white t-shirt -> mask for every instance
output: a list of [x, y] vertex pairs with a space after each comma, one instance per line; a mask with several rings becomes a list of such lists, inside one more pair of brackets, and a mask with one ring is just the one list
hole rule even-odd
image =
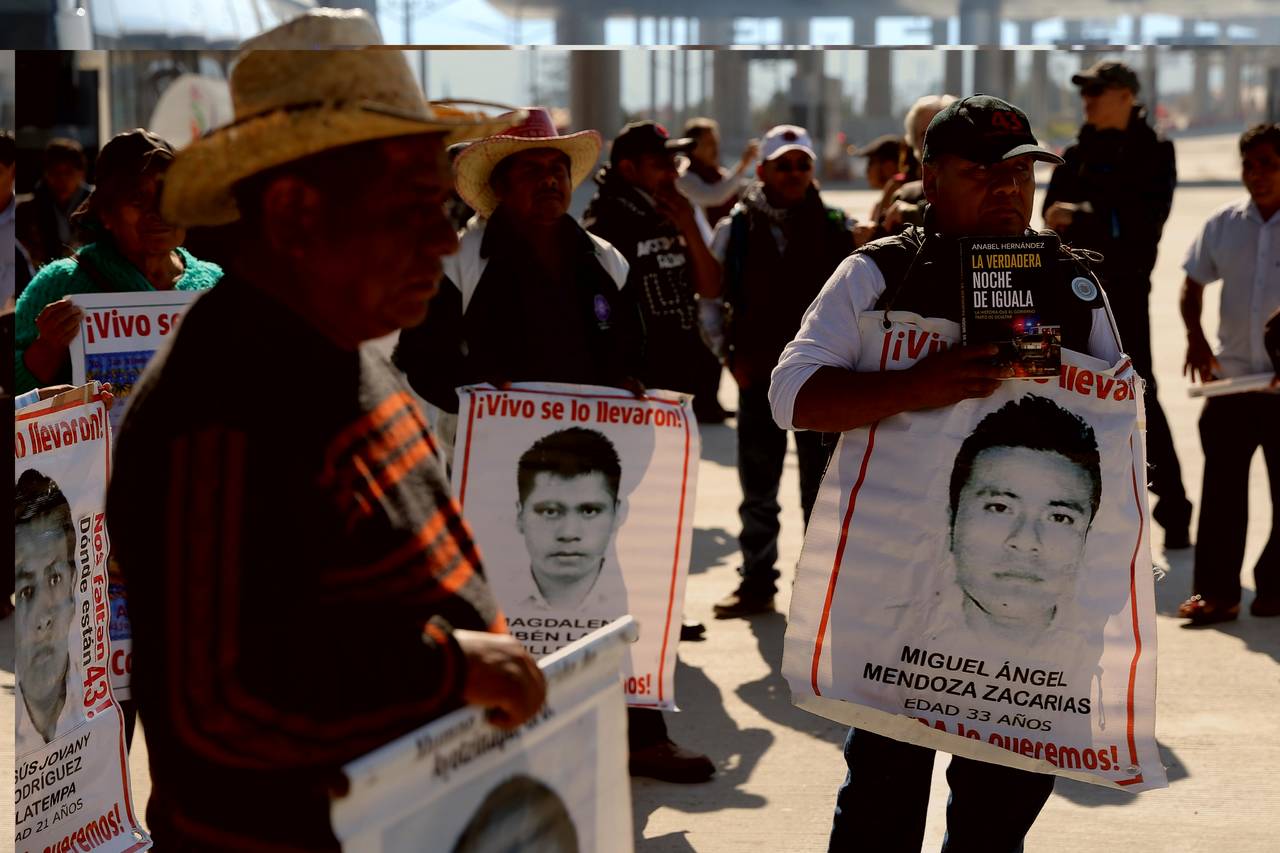
[[[877, 300], [887, 287], [878, 265], [864, 254], [853, 254], [837, 268], [806, 312], [797, 335], [785, 348], [772, 374], [769, 397], [775, 422], [783, 429], [794, 429], [793, 414], [795, 398], [805, 383], [820, 367], [831, 366], [859, 372], [876, 372], [879, 365], [859, 363], [862, 350], [859, 315], [873, 309]], [[1088, 354], [1113, 364], [1120, 359], [1120, 344], [1110, 317], [1109, 306], [1093, 309]], [[956, 337], [947, 342], [956, 343]]]
[[1218, 345], [1215, 352], [1223, 378], [1271, 372], [1273, 368], [1263, 343], [1263, 323], [1280, 305], [1280, 213], [1275, 213], [1265, 223], [1254, 201], [1246, 197], [1221, 207], [1211, 215], [1188, 250], [1183, 266], [1188, 277], [1203, 286], [1222, 280]]

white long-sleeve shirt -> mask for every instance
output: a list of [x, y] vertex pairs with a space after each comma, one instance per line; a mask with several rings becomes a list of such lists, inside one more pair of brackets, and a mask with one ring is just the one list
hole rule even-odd
[[[837, 268], [806, 312], [797, 335], [786, 347], [772, 373], [769, 398], [774, 419], [781, 429], [796, 429], [793, 419], [795, 399], [806, 381], [822, 366], [831, 366], [859, 372], [878, 372], [879, 365], [864, 355], [860, 315], [872, 310], [887, 285], [878, 265], [864, 254], [852, 254]], [[1120, 358], [1120, 344], [1108, 314], [1109, 308], [1094, 308], [1087, 354], [1114, 364]], [[949, 345], [959, 341], [959, 324], [936, 320], [941, 335]]]

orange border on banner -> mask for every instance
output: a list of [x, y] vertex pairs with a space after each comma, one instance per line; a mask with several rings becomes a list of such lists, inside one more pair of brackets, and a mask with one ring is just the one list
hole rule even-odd
[[[674, 606], [675, 586], [679, 566], [686, 499], [691, 434], [688, 412], [681, 411], [685, 432], [685, 443], [680, 498], [677, 517], [676, 542], [660, 658], [658, 677], [658, 704], [627, 703], [629, 707], [660, 707], [664, 697], [664, 672]], [[640, 397], [630, 394], [578, 394], [567, 392], [518, 388], [482, 389], [476, 391], [511, 393], [593, 399], [641, 400], [679, 408], [683, 407], [682, 401], [644, 395]], [[472, 393], [469, 411], [467, 435], [464, 444], [462, 471], [460, 477], [458, 502], [460, 511], [464, 506], [476, 396]]]
[[[811, 683], [815, 696], [822, 696], [818, 683], [821, 656], [836, 584], [846, 545], [857, 496], [864, 481], [869, 459], [873, 450], [878, 421], [871, 426], [858, 478], [850, 494], [849, 502], [842, 525], [841, 534], [815, 641], [811, 672]], [[1135, 653], [1130, 666], [1127, 695], [1127, 740], [1131, 763], [1137, 767], [1138, 763], [1135, 730], [1135, 694], [1137, 669], [1142, 650], [1142, 643], [1136, 597], [1136, 566], [1145, 527], [1145, 518], [1141, 506], [1136, 467], [1131, 462], [1131, 479], [1139, 521], [1138, 533], [1130, 565], [1130, 591], [1131, 613], [1135, 645]], [[1114, 781], [1117, 786], [1137, 785], [1145, 781], [1142, 773], [1131, 778]], [[1133, 450], [1133, 435], [1129, 440], [1131, 459]], [[1120, 367], [1128, 366], [1126, 361]]]

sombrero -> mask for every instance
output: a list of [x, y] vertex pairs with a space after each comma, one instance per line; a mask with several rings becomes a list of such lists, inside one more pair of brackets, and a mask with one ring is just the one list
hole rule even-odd
[[494, 168], [505, 158], [519, 151], [543, 148], [553, 148], [564, 152], [570, 159], [571, 186], [575, 188], [590, 174], [598, 158], [602, 145], [601, 135], [595, 129], [564, 135], [558, 135], [550, 114], [545, 108], [529, 108], [526, 119], [518, 124], [470, 145], [458, 156], [454, 166], [457, 193], [483, 217], [490, 216], [498, 204], [498, 199], [489, 182]]
[[161, 209], [166, 220], [183, 225], [220, 225], [239, 219], [232, 187], [252, 175], [327, 150], [368, 141], [422, 133], [443, 133], [447, 143], [494, 134], [524, 117], [523, 111], [493, 117], [426, 102], [401, 50], [381, 49], [381, 36], [372, 18], [363, 10], [315, 9], [245, 42], [231, 74], [230, 85], [235, 118], [231, 124], [214, 129], [181, 151], [166, 175]]

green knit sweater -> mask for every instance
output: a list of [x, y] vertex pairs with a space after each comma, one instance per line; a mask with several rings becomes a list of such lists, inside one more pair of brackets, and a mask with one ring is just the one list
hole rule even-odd
[[[42, 385], [71, 383], [71, 369], [69, 360], [64, 360], [55, 375], [47, 382], [39, 380], [27, 369], [24, 357], [26, 350], [37, 338], [36, 318], [47, 305], [69, 295], [104, 292], [75, 260], [66, 258], [51, 263], [42, 268], [23, 291], [16, 305], [15, 328], [15, 393], [22, 393]], [[99, 241], [85, 246], [76, 253], [78, 257], [86, 257], [114, 287], [107, 292], [142, 292], [155, 290], [139, 270], [120, 254], [111, 241]], [[210, 289], [222, 276], [222, 269], [215, 264], [198, 260], [183, 248], [178, 248], [185, 270], [173, 287], [180, 291], [200, 291]]]

